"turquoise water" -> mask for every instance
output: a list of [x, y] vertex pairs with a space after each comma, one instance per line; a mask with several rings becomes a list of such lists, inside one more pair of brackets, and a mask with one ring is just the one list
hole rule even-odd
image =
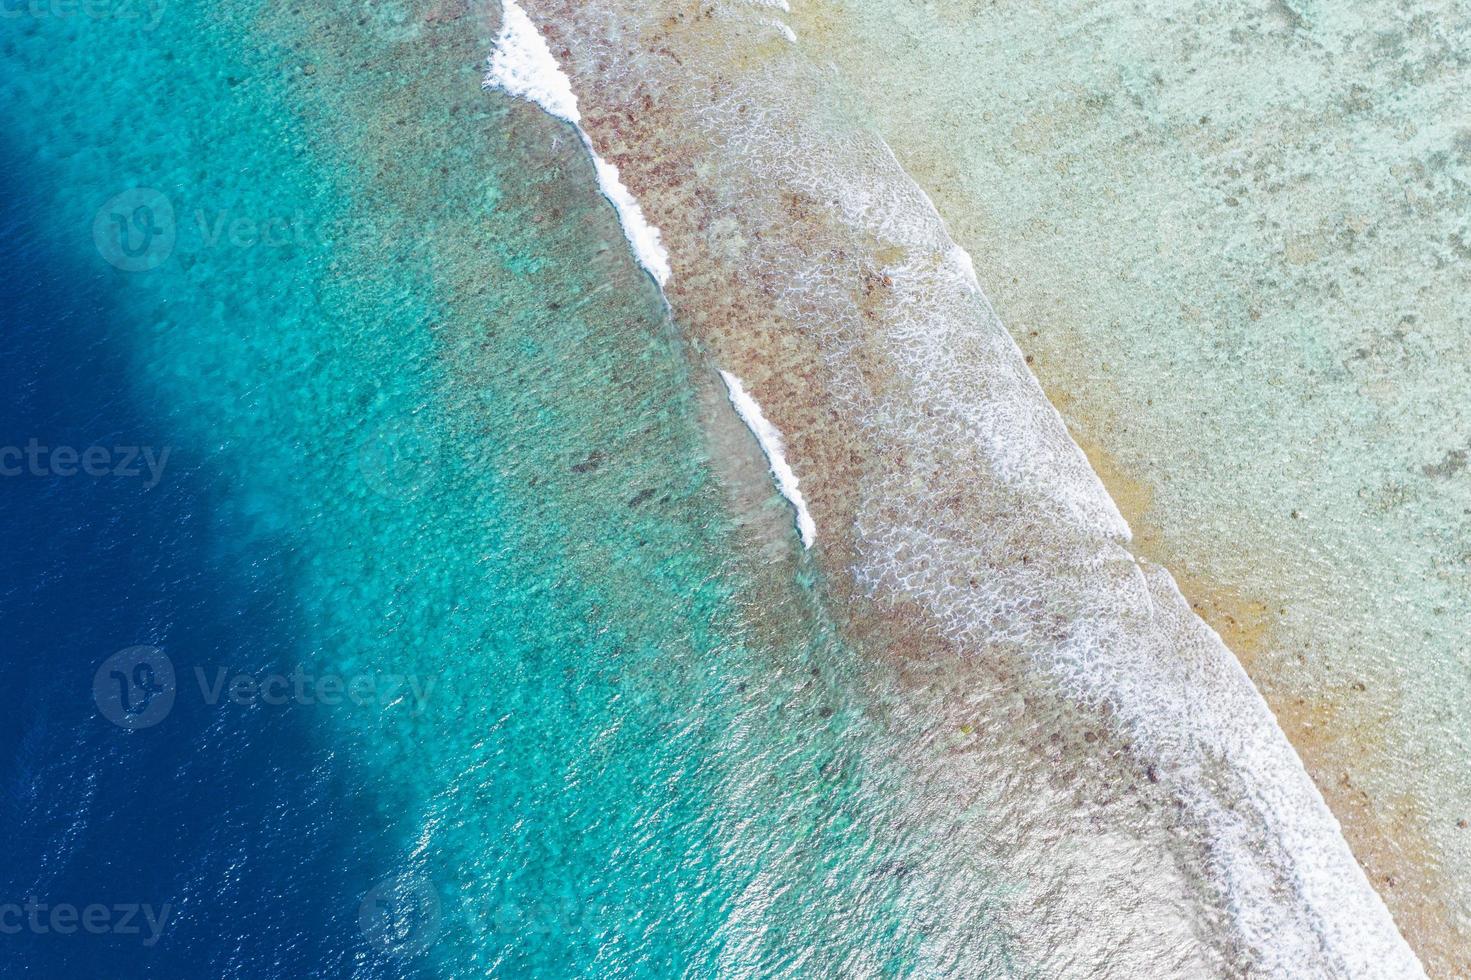
[[[127, 364], [124, 400], [169, 438], [175, 467], [208, 487], [202, 547], [220, 567], [271, 571], [266, 595], [238, 596], [240, 621], [286, 608], [294, 630], [268, 647], [226, 643], [204, 652], [172, 649], [166, 597], [153, 635], [118, 634], [91, 661], [138, 642], [233, 671], [411, 677], [420, 696], [297, 710], [348, 803], [336, 818], [372, 830], [381, 853], [355, 853], [345, 880], [286, 879], [293, 894], [304, 890], [343, 934], [335, 960], [305, 944], [274, 954], [292, 975], [594, 976], [899, 974], [911, 970], [923, 927], [905, 897], [904, 852], [889, 833], [881, 729], [858, 708], [859, 670], [807, 585], [796, 543], [772, 551], [712, 474], [699, 397], [711, 373], [681, 341], [654, 286], [636, 266], [571, 132], [529, 106], [480, 89], [487, 26], [467, 15], [425, 25], [352, 5], [339, 17], [269, 4], [170, 5], [157, 21], [24, 15], [4, 24], [6, 136], [51, 239], [108, 292], [114, 306], [94, 337]], [[158, 972], [204, 961], [249, 976], [272, 957], [252, 949], [215, 949], [201, 922], [233, 916], [228, 890], [175, 867], [181, 924], [139, 962]], [[283, 811], [270, 844], [237, 855], [236, 873], [293, 859], [322, 834]], [[75, 964], [74, 946], [37, 953], [38, 968]], [[214, 738], [228, 740], [231, 706], [222, 704]], [[207, 834], [210, 801], [202, 800], [193, 833]], [[169, 739], [168, 719], [153, 732], [105, 736]], [[234, 581], [214, 584], [227, 607]]]

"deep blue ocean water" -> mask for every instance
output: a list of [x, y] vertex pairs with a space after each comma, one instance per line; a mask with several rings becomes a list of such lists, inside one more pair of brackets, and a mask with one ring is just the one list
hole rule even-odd
[[853, 703], [853, 660], [805, 585], [795, 538], [782, 556], [749, 547], [710, 466], [697, 393], [710, 374], [684, 347], [654, 286], [634, 263], [582, 150], [562, 124], [479, 85], [489, 25], [411, 20], [241, 1], [165, 9], [157, 20], [22, 12], [3, 21], [3, 152], [0, 448], [4, 490], [0, 746], [0, 958], [12, 976], [647, 976], [832, 972], [844, 965], [900, 970], [919, 937], [897, 903], [905, 854], [886, 834], [888, 795], [865, 761], [872, 727]]
[[[163, 943], [136, 913], [140, 934], [62, 935], [28, 929], [3, 937], [6, 974], [48, 976], [200, 975], [194, 970], [270, 974], [304, 950], [326, 975], [344, 969], [360, 937], [352, 908], [321, 896], [353, 893], [373, 876], [372, 855], [385, 848], [384, 826], [363, 818], [373, 791], [352, 764], [313, 736], [307, 712], [292, 704], [273, 712], [220, 711], [191, 698], [178, 699], [165, 731], [123, 731], [103, 719], [90, 695], [93, 671], [116, 648], [137, 643], [163, 646], [181, 673], [200, 663], [230, 663], [255, 650], [290, 651], [299, 635], [300, 619], [282, 543], [254, 549], [249, 563], [220, 550], [215, 539], [231, 532], [215, 510], [227, 489], [198, 445], [182, 445], [166, 414], [136, 396], [136, 369], [127, 355], [126, 312], [109, 277], [53, 236], [37, 187], [46, 180], [10, 149], [4, 162], [17, 190], [0, 201], [4, 256], [0, 439], [6, 446], [174, 447], [155, 487], [146, 475], [65, 476], [24, 474], [5, 477], [3, 621], [3, 725], [5, 858], [0, 864], [0, 890], [8, 903], [152, 905], [163, 919]], [[120, 470], [127, 452], [119, 449], [111, 462]]]

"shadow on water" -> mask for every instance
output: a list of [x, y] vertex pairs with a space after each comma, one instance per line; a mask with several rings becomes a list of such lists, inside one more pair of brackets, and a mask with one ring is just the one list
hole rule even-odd
[[[162, 421], [165, 413], [137, 398], [114, 281], [47, 230], [32, 176], [6, 147], [0, 153], [13, 193], [0, 196], [0, 248], [5, 252], [0, 301], [0, 444], [20, 451], [3, 455], [0, 600], [0, 836], [0, 951], [6, 976], [402, 976], [413, 969], [369, 947], [359, 926], [359, 900], [383, 870], [392, 829], [379, 813], [367, 772], [319, 735], [331, 719], [317, 706], [206, 703], [194, 670], [261, 664], [288, 671], [299, 621], [285, 541], [230, 547], [218, 504], [229, 492], [201, 446], [180, 443]], [[130, 732], [106, 719], [93, 697], [94, 672], [115, 652], [140, 644], [161, 648], [176, 670], [175, 703], [159, 723]], [[40, 446], [108, 449], [105, 475], [60, 475], [78, 463], [39, 450]], [[153, 447], [155, 464], [170, 446], [161, 470], [140, 459], [125, 467], [129, 447]], [[35, 439], [37, 467], [25, 453]]]

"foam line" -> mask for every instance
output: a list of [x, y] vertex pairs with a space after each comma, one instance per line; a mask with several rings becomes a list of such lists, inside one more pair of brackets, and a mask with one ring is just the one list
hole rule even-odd
[[721, 370], [720, 374], [727, 387], [730, 400], [740, 417], [756, 438], [768, 461], [779, 490], [796, 511], [798, 528], [804, 547], [810, 549], [815, 539], [816, 528], [799, 487], [799, 480], [784, 457], [785, 446], [781, 433], [765, 416], [760, 406], [746, 390], [740, 379], [731, 373]]
[[662, 243], [660, 230], [648, 221], [640, 205], [621, 180], [618, 168], [601, 157], [581, 124], [581, 115], [570, 78], [562, 70], [536, 26], [515, 0], [503, 0], [503, 20], [483, 84], [537, 104], [550, 114], [571, 124], [576, 128], [593, 161], [600, 190], [614, 207], [625, 235], [637, 259], [662, 289], [670, 278], [671, 270], [668, 254]]
[[775, 29], [787, 39], [789, 43], [796, 44], [798, 39], [794, 30], [784, 22], [777, 18], [770, 18], [764, 22]]

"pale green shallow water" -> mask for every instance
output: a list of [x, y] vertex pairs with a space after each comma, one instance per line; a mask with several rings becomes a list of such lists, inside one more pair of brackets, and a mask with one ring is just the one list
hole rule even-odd
[[1471, 940], [1471, 835], [1463, 826], [1471, 793], [1471, 473], [1464, 464], [1471, 441], [1471, 225], [1471, 133], [1465, 111], [1471, 89], [1464, 4], [1187, 3], [855, 3], [795, 5], [791, 21], [808, 56], [830, 62], [974, 258], [982, 285], [1075, 431], [1153, 493], [1145, 520], [1173, 570], [1244, 595], [1251, 622], [1268, 630], [1248, 666], [1347, 827], [1350, 841], [1434, 974], [1460, 975]]

